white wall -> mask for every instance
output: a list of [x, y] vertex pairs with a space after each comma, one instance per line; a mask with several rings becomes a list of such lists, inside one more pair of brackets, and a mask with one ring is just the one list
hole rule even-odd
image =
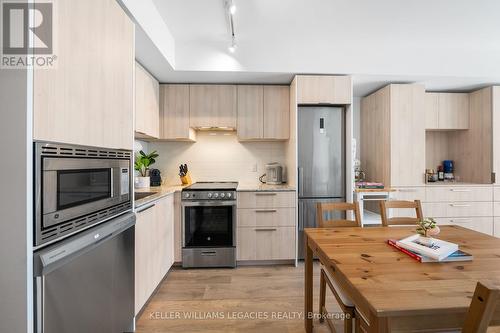
[[238, 142], [235, 133], [213, 132], [198, 132], [196, 143], [180, 142], [149, 142], [149, 151], [157, 150], [160, 156], [153, 168], [158, 168], [161, 172], [165, 184], [180, 184], [178, 173], [178, 168], [181, 163], [187, 163], [193, 181], [237, 181], [243, 184], [257, 184], [259, 176], [265, 173], [265, 164], [271, 162], [285, 163], [285, 142], [250, 142], [244, 143]]
[[0, 332], [18, 333], [32, 332], [32, 244], [33, 223], [32, 214], [32, 159], [31, 98], [31, 90], [28, 90], [29, 78], [27, 70], [17, 69], [0, 69], [0, 103], [1, 107], [0, 134], [0, 151], [4, 160], [0, 164], [0, 213], [0, 263], [1, 267], [0, 280]]

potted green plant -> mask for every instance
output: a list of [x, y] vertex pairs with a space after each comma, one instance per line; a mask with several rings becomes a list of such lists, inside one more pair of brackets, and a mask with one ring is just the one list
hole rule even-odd
[[135, 157], [135, 161], [134, 166], [135, 170], [138, 171], [139, 175], [135, 177], [135, 188], [147, 188], [150, 186], [149, 167], [156, 162], [156, 158], [159, 156], [156, 151], [154, 151], [148, 154], [141, 150]]
[[435, 242], [432, 236], [434, 236], [440, 233], [440, 229], [437, 225], [435, 220], [432, 218], [425, 218], [423, 219], [418, 221], [417, 224], [417, 230], [416, 228], [417, 233], [423, 236], [424, 237], [420, 237], [419, 241], [429, 246], [432, 246]]

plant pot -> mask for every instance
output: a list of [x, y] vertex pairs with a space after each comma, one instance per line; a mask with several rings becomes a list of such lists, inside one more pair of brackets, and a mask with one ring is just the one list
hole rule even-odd
[[141, 177], [137, 176], [139, 177], [135, 177], [135, 181], [134, 182], [135, 188], [149, 188], [150, 186], [150, 177]]

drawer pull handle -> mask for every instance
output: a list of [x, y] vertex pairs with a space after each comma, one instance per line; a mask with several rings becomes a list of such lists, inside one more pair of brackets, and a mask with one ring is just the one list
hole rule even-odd
[[268, 213], [277, 212], [277, 210], [275, 209], [259, 209], [255, 210], [255, 212], [260, 213]]
[[155, 205], [156, 204], [152, 204], [145, 207], [142, 207], [137, 210], [136, 213], [140, 213], [145, 211], [149, 209], [154, 207]]
[[470, 204], [450, 204], [451, 207], [470, 207]]
[[205, 251], [201, 252], [201, 255], [204, 256], [216, 256], [217, 254], [217, 252], [215, 251]]
[[450, 189], [450, 191], [455, 192], [471, 192], [471, 190], [469, 189]]
[[417, 192], [417, 190], [415, 189], [398, 189], [399, 192]]
[[278, 229], [276, 228], [271, 228], [257, 229], [256, 227], [255, 231], [275, 231]]
[[260, 193], [255, 193], [255, 195], [260, 196], [273, 196], [277, 195], [277, 193], [267, 192], [264, 192]]

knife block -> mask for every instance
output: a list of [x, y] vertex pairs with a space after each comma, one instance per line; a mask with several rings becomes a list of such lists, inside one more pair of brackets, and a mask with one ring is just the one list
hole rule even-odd
[[187, 173], [184, 177], [180, 177], [180, 178], [182, 185], [188, 185], [192, 184], [192, 182], [191, 177], [189, 172], [187, 172]]

